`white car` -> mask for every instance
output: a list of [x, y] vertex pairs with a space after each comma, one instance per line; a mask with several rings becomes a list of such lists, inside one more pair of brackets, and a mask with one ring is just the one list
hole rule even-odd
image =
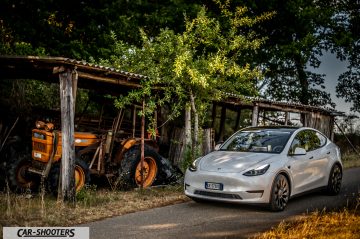
[[243, 203], [263, 203], [268, 204], [271, 210], [276, 211], [284, 210], [290, 197], [315, 189], [325, 188], [330, 196], [340, 193], [343, 167], [339, 148], [320, 132], [312, 128], [279, 126], [270, 126], [268, 127], [248, 127], [235, 133], [216, 150], [194, 161], [192, 165], [186, 170], [184, 182], [184, 190], [186, 195], [196, 201], [208, 200]]

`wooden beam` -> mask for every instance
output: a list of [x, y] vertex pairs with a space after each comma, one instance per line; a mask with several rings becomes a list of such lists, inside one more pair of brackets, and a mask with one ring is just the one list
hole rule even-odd
[[62, 147], [61, 172], [61, 179], [60, 183], [61, 187], [61, 190], [59, 190], [59, 199], [63, 201], [67, 201], [75, 203], [75, 181], [74, 177], [75, 171], [75, 152], [74, 129], [74, 99], [73, 84], [74, 82], [72, 69], [65, 69], [67, 70], [59, 74], [60, 86], [61, 114]]
[[89, 73], [82, 72], [78, 71], [78, 76], [81, 78], [97, 81], [105, 83], [109, 83], [119, 85], [131, 87], [135, 88], [139, 88], [142, 86], [138, 83], [135, 83], [130, 81], [119, 79], [110, 78], [105, 76], [105, 77]]
[[257, 126], [258, 124], [259, 108], [258, 104], [254, 104], [252, 114], [252, 126]]

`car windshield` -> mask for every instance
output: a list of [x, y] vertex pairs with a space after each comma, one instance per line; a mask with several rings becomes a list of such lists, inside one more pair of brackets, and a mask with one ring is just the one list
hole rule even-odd
[[253, 152], [280, 153], [281, 153], [294, 130], [290, 130], [268, 129], [261, 129], [257, 128], [255, 129], [246, 129], [238, 132], [228, 139], [220, 149], [221, 150], [230, 151]]

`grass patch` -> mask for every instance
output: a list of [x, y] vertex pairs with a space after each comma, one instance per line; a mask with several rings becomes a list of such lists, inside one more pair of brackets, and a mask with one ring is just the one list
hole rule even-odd
[[354, 210], [350, 211], [345, 209], [339, 212], [315, 212], [311, 214], [289, 222], [282, 222], [276, 227], [256, 237], [258, 239], [271, 239], [275, 238], [279, 239], [286, 238], [294, 239], [301, 238], [336, 239], [341, 238], [360, 238], [360, 216], [359, 211]]
[[28, 194], [0, 193], [0, 237], [2, 237], [2, 228], [5, 226], [69, 226], [101, 219], [105, 218], [148, 209], [183, 202], [188, 200], [183, 193], [182, 186], [172, 186], [148, 188], [143, 190], [123, 191], [114, 191], [103, 189], [97, 189], [93, 186], [83, 190], [77, 194], [77, 201], [76, 206], [72, 206], [59, 202], [52, 195]]
[[[275, 238], [279, 239], [286, 238], [294, 239], [313, 238], [327, 239], [348, 238], [360, 238], [360, 193], [357, 200], [358, 201], [354, 203], [355, 207], [336, 212], [328, 212], [324, 211], [320, 212], [314, 212], [297, 218], [296, 220], [284, 221], [277, 226], [266, 232], [256, 236], [253, 238], [260, 239], [271, 239]], [[344, 168], [360, 167], [360, 156], [355, 153], [347, 152], [342, 157]]]
[[350, 152], [347, 152], [342, 155], [342, 161], [344, 165], [345, 169], [346, 168], [360, 167], [360, 156], [358, 154]]

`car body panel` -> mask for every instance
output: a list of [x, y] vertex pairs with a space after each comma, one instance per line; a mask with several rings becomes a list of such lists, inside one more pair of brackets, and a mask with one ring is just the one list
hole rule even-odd
[[[232, 136], [221, 146], [219, 151], [212, 152], [197, 160], [197, 166], [196, 170], [186, 170], [184, 181], [184, 190], [186, 195], [192, 198], [204, 199], [218, 201], [242, 203], [270, 203], [270, 198], [272, 185], [277, 175], [281, 173], [287, 176], [290, 185], [291, 197], [314, 189], [327, 186], [331, 169], [334, 164], [338, 163], [342, 166], [339, 149], [336, 145], [326, 138], [326, 142], [322, 147], [309, 151], [304, 155], [290, 155], [292, 144], [299, 133], [305, 130], [314, 130], [317, 134], [321, 134], [320, 132], [310, 128], [303, 127], [293, 130], [291, 135], [280, 153], [223, 151], [221, 149], [236, 133]], [[266, 165], [270, 165], [269, 169], [262, 175], [252, 176], [245, 176], [244, 172]], [[205, 186], [206, 182], [217, 184], [221, 184], [221, 190], [207, 189]], [[271, 128], [276, 130], [276, 127]]]

